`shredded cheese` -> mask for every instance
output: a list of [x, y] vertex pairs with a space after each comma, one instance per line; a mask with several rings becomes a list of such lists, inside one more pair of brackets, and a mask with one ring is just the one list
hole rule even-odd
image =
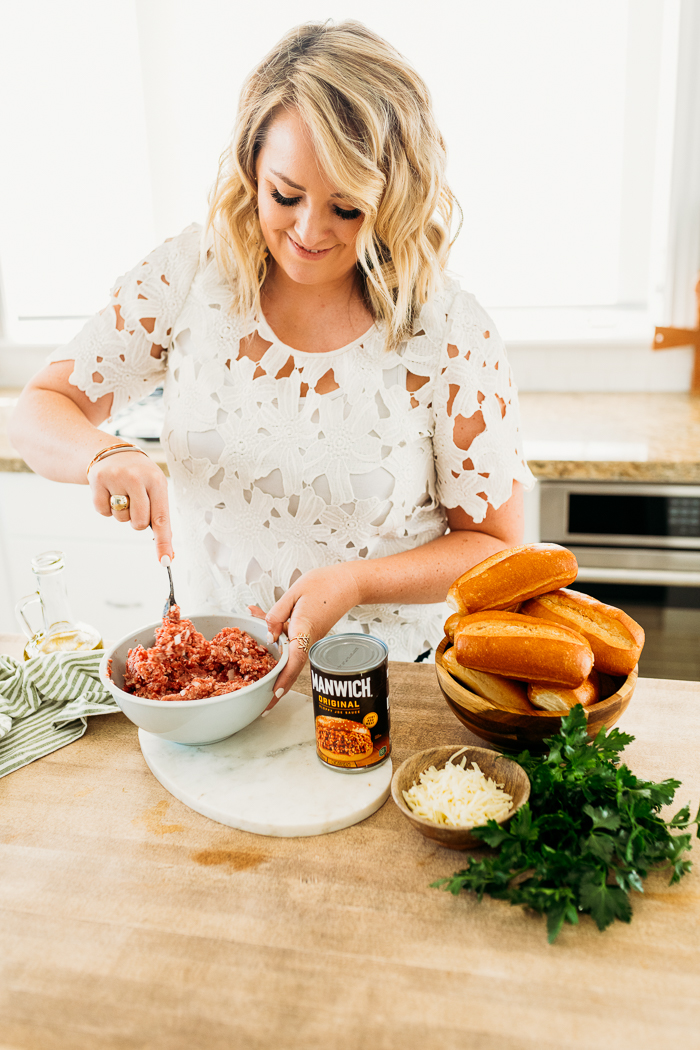
[[466, 756], [457, 765], [453, 761], [467, 749], [463, 748], [451, 756], [444, 768], [438, 771], [433, 765], [421, 773], [419, 781], [402, 794], [409, 808], [418, 816], [446, 826], [468, 828], [483, 825], [490, 819], [501, 820], [511, 812], [512, 796], [503, 790], [503, 784], [498, 784], [483, 774], [475, 761], [470, 769], [466, 769]]

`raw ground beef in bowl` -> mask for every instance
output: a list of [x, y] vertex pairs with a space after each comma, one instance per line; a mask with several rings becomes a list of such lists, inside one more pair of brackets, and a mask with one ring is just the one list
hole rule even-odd
[[165, 701], [195, 700], [234, 692], [260, 679], [276, 665], [277, 660], [249, 634], [236, 627], [225, 627], [209, 642], [195, 627], [190, 619], [181, 619], [180, 608], [174, 604], [155, 633], [155, 645], [146, 649], [140, 644], [129, 650], [124, 677], [124, 691], [138, 696]]
[[284, 635], [275, 643], [266, 643], [267, 629], [264, 620], [236, 614], [196, 614], [182, 620], [174, 607], [165, 621], [153, 623], [137, 629], [107, 649], [100, 665], [100, 678], [126, 716], [142, 730], [174, 743], [196, 745], [213, 743], [227, 738], [253, 723], [271, 702], [278, 678], [287, 661], [289, 643]]

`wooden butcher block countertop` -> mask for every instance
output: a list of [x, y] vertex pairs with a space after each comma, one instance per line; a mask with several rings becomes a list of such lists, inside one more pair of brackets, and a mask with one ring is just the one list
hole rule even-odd
[[[465, 856], [439, 847], [414, 832], [390, 800], [374, 815], [355, 827], [321, 837], [294, 839], [261, 837], [219, 825], [178, 803], [150, 774], [139, 749], [135, 727], [120, 714], [91, 719], [83, 739], [0, 780], [0, 1045], [3, 1050], [408, 1050], [560, 1050], [564, 1048], [634, 1050], [700, 1046], [700, 848], [695, 847], [696, 869], [673, 888], [661, 874], [649, 878], [645, 895], [635, 894], [632, 925], [617, 923], [602, 935], [587, 916], [578, 928], [566, 927], [554, 946], [547, 945], [544, 920], [502, 902], [430, 889], [429, 883], [462, 867]], [[700, 797], [700, 684], [642, 679], [620, 726], [638, 737], [624, 757], [641, 777], [682, 779], [677, 808]], [[480, 743], [457, 722], [438, 692], [432, 665], [390, 664], [395, 767], [409, 755], [430, 745]], [[6, 636], [0, 650], [18, 652], [19, 639]]]

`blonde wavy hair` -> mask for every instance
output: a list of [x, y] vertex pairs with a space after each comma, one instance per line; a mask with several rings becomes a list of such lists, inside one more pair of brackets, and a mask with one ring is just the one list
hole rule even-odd
[[236, 316], [260, 315], [260, 290], [268, 271], [268, 252], [260, 227], [257, 208], [256, 160], [274, 116], [281, 108], [297, 110], [310, 133], [323, 171], [348, 201], [364, 215], [357, 239], [357, 269], [368, 310], [385, 329], [387, 350], [411, 336], [417, 312], [439, 287], [448, 256], [453, 210], [460, 207], [445, 180], [446, 147], [434, 117], [428, 88], [397, 50], [359, 22], [347, 21], [335, 25], [331, 22], [309, 22], [292, 29], [253, 70], [242, 89], [232, 141], [221, 157], [217, 179], [211, 194], [207, 230], [211, 232], [217, 267], [233, 290]]
[[260, 316], [260, 290], [267, 274], [268, 254], [259, 223], [257, 204], [256, 160], [271, 122], [281, 109], [296, 109], [309, 131], [323, 171], [351, 205], [364, 213], [356, 243], [358, 272], [368, 309], [385, 330], [387, 349], [412, 336], [415, 314], [439, 286], [448, 255], [453, 212], [457, 203], [445, 179], [446, 150], [432, 111], [431, 97], [424, 82], [392, 46], [357, 21], [305, 23], [291, 30], [249, 75], [243, 87], [233, 137], [221, 160], [217, 181], [212, 191], [207, 224], [219, 270], [234, 291], [235, 314]]

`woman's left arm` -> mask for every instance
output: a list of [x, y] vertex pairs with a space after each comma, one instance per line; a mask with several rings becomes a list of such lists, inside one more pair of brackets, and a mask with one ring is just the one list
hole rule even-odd
[[[326, 635], [339, 620], [356, 605], [393, 603], [402, 604], [433, 603], [443, 601], [452, 582], [465, 571], [496, 552], [522, 543], [523, 511], [522, 486], [515, 481], [511, 498], [496, 510], [490, 507], [484, 520], [478, 524], [461, 508], [446, 510], [450, 531], [444, 535], [412, 550], [374, 559], [361, 559], [314, 569], [302, 575], [264, 617], [270, 632], [276, 640], [287, 622], [290, 640], [306, 633], [313, 642]], [[274, 703], [290, 689], [304, 665], [306, 656], [298, 644], [291, 644], [288, 663], [278, 679]]]

